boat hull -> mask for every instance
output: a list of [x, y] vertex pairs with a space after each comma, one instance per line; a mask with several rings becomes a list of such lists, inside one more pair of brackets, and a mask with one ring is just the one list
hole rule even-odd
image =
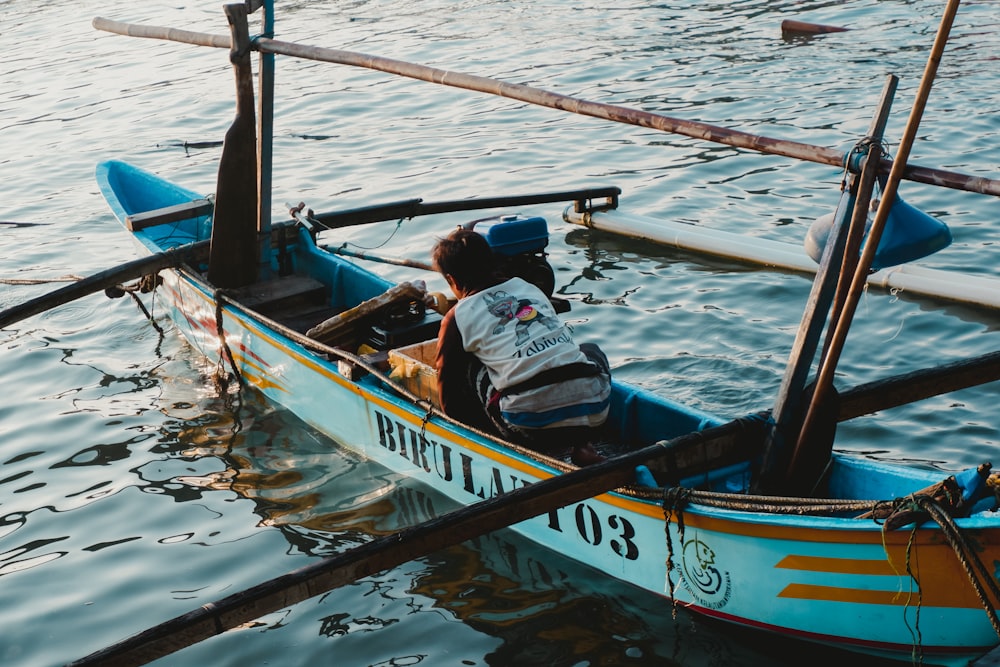
[[[962, 664], [994, 647], [998, 638], [952, 547], [935, 524], [886, 532], [876, 521], [842, 517], [816, 517], [744, 511], [647, 499], [615, 490], [512, 526], [519, 534], [609, 575], [664, 597], [664, 614], [675, 603], [710, 617], [783, 635], [906, 660], [918, 646], [927, 663]], [[232, 303], [218, 304], [212, 289], [195, 273], [165, 271], [161, 292], [181, 333], [210, 361], [230, 356], [243, 381], [341, 444], [396, 472], [416, 478], [461, 504], [474, 503], [559, 474], [556, 464], [518, 452], [435, 415], [371, 375], [352, 380], [336, 364], [269, 325], [268, 321]], [[891, 500], [941, 480], [942, 474], [836, 457], [834, 475], [845, 493], [863, 479]], [[315, 247], [303, 231], [296, 249], [296, 266], [326, 282], [368, 280], [366, 291], [380, 287], [385, 281]], [[1000, 519], [988, 511], [957, 521], [994, 578], [1000, 558]], [[645, 426], [663, 440], [722, 422], [715, 417], [669, 404], [670, 417]], [[735, 470], [733, 478], [747, 475], [745, 470]], [[347, 287], [333, 283], [334, 292]]]

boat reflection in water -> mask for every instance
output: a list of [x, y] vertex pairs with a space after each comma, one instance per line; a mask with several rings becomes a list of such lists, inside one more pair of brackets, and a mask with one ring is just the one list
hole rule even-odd
[[[816, 647], [738, 630], [696, 618], [678, 607], [675, 618], [663, 613], [663, 598], [600, 574], [576, 562], [538, 546], [506, 529], [454, 546], [359, 582], [346, 599], [356, 601], [356, 609], [344, 608], [344, 596], [318, 603], [331, 606], [307, 618], [281, 614], [277, 624], [261, 619], [251, 626], [270, 631], [292, 623], [313, 623], [306, 635], [334, 640], [362, 633], [373, 650], [382, 642], [377, 632], [398, 623], [414, 625], [414, 646], [396, 647], [418, 663], [427, 655], [420, 643], [453, 644], [450, 653], [461, 656], [468, 631], [497, 640], [488, 654], [470, 653], [453, 664], [526, 665], [793, 665], [815, 654]], [[210, 476], [174, 478], [195, 494], [211, 490], [234, 492], [255, 502], [261, 526], [279, 530], [295, 553], [319, 558], [335, 554], [457, 508], [457, 504], [421, 483], [385, 469], [319, 435], [288, 412], [263, 402], [243, 407], [241, 428], [234, 432], [232, 421], [224, 413], [187, 421], [178, 441], [186, 443], [184, 457], [218, 457], [226, 468]], [[371, 595], [381, 596], [378, 614], [372, 614]], [[850, 655], [856, 665], [868, 664], [863, 656]], [[387, 664], [417, 664], [396, 659]]]

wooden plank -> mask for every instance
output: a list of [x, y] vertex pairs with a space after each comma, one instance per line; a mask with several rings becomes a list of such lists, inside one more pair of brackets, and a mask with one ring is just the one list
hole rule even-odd
[[372, 298], [325, 321], [307, 331], [306, 336], [322, 343], [335, 346], [355, 337], [358, 329], [367, 325], [371, 319], [388, 307], [412, 301], [422, 301], [424, 292], [407, 281], [392, 287], [382, 294]]
[[210, 200], [202, 198], [187, 202], [127, 216], [125, 222], [126, 227], [129, 231], [136, 232], [157, 225], [180, 221], [211, 214], [214, 207]]
[[291, 275], [257, 283], [228, 292], [232, 299], [249, 308], [256, 309], [265, 309], [270, 305], [294, 299], [310, 301], [325, 297], [327, 287], [321, 282], [308, 276]]

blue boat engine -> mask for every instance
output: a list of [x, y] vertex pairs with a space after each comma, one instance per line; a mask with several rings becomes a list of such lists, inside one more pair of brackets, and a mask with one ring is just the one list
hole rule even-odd
[[544, 250], [548, 243], [549, 238], [546, 220], [538, 216], [528, 217], [517, 215], [502, 215], [468, 222], [464, 227], [475, 231], [485, 237], [498, 259], [502, 272], [511, 277], [519, 277], [537, 286], [551, 299], [555, 288], [555, 279], [554, 272], [547, 260]]
[[[570, 311], [570, 304], [568, 300], [553, 296], [555, 281], [554, 271], [546, 260], [545, 248], [549, 239], [546, 221], [540, 217], [527, 217], [519, 215], [502, 215], [468, 222], [463, 227], [477, 232], [485, 238], [496, 255], [501, 272], [510, 277], [519, 277], [535, 285], [544, 292], [558, 313]], [[386, 350], [433, 338], [440, 325], [441, 315], [432, 310], [426, 310], [423, 302], [411, 302], [392, 308], [381, 314], [380, 319], [371, 329], [367, 343], [378, 350]]]

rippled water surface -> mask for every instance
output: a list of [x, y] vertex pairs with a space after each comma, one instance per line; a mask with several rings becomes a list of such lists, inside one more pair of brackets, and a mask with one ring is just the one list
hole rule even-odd
[[[0, 660], [6, 665], [56, 666], [238, 590], [450, 508], [441, 496], [345, 452], [283, 411], [248, 394], [240, 406], [224, 402], [211, 381], [215, 363], [198, 358], [148, 299], [159, 330], [146, 321], [132, 300], [92, 296], [0, 331]], [[888, 72], [901, 78], [887, 138], [894, 147], [903, 131], [944, 3], [928, 0], [634, 2], [454, 0], [279, 2], [277, 38], [378, 54], [845, 151], [864, 135]], [[841, 176], [834, 168], [771, 157], [364, 71], [279, 57], [273, 210], [302, 200], [318, 212], [414, 197], [435, 200], [606, 185], [620, 185], [624, 210], [799, 244], [812, 220], [835, 207]], [[124, 159], [207, 193], [213, 192], [220, 142], [234, 112], [233, 77], [225, 51], [97, 33], [90, 25], [94, 16], [224, 34], [228, 31], [220, 3], [0, 0], [0, 32], [6, 49], [0, 79], [0, 309], [55, 287], [17, 282], [85, 275], [133, 258], [137, 252], [96, 191], [93, 166], [104, 158]], [[816, 658], [818, 651], [750, 636], [669, 612], [663, 602], [502, 532], [359, 581], [162, 660], [169, 665], [792, 665]], [[771, 406], [810, 285], [805, 278], [706, 258], [563, 224], [559, 204], [524, 211], [548, 218], [559, 293], [571, 300], [579, 337], [601, 342], [617, 376], [727, 417]], [[995, 178], [1000, 174], [1000, 13], [995, 1], [963, 3], [910, 158], [913, 163]], [[998, 349], [997, 313], [874, 290], [863, 297], [836, 383], [842, 387]], [[986, 385], [842, 425], [837, 447], [951, 470], [992, 459], [998, 443], [998, 387]], [[956, 242], [925, 265], [973, 274], [999, 276], [1000, 202], [995, 198], [904, 182], [901, 195], [951, 225]], [[426, 261], [431, 240], [464, 217], [352, 228], [335, 241]], [[787, 18], [847, 26], [852, 32], [783, 39], [779, 23]], [[382, 267], [391, 278], [413, 277], [402, 269]]]

